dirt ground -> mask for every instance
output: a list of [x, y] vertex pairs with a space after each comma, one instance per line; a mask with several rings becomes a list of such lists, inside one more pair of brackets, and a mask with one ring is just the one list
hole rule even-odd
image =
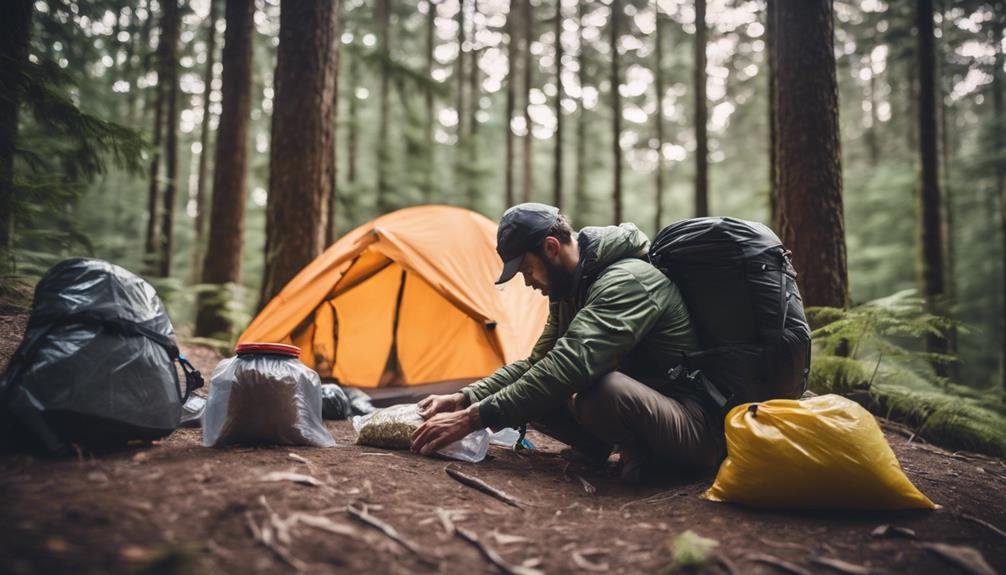
[[[181, 429], [163, 441], [117, 453], [58, 460], [22, 455], [0, 454], [0, 573], [30, 574], [165, 573], [411, 573], [416, 572], [483, 573], [496, 571], [472, 544], [445, 531], [443, 516], [473, 535], [510, 565], [549, 573], [572, 572], [650, 573], [663, 571], [672, 561], [671, 541], [686, 530], [718, 541], [709, 573], [969, 573], [925, 546], [931, 542], [974, 548], [994, 570], [1006, 571], [1006, 464], [999, 460], [947, 451], [912, 440], [888, 425], [888, 438], [909, 478], [944, 509], [931, 512], [809, 513], [758, 511], [699, 498], [713, 478], [646, 486], [626, 485], [605, 473], [569, 463], [557, 454], [562, 446], [532, 432], [538, 450], [517, 454], [495, 446], [482, 464], [466, 464], [356, 446], [349, 422], [326, 422], [339, 445], [330, 449], [275, 447], [209, 449], [201, 447], [199, 429]], [[443, 470], [448, 464], [516, 497], [524, 506], [517, 509], [455, 481]], [[0, 316], [0, 366], [5, 366], [24, 326], [24, 317]], [[346, 507], [361, 509], [398, 531], [414, 552], [351, 515]], [[318, 485], [262, 480], [272, 472], [292, 472], [316, 478]], [[211, 350], [186, 350], [206, 376], [218, 358]], [[873, 536], [880, 525], [911, 529], [915, 536]], [[597, 490], [588, 494], [584, 482]]]

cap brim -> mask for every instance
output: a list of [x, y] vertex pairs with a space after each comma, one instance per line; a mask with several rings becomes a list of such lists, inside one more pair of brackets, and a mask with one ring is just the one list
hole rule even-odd
[[504, 284], [514, 277], [519, 270], [523, 255], [521, 255], [510, 259], [505, 262], [502, 272], [495, 284], [497, 285]]

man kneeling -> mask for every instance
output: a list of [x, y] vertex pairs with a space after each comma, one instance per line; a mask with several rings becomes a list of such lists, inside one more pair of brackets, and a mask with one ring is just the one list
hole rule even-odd
[[528, 202], [508, 209], [500, 219], [497, 250], [505, 264], [497, 284], [503, 284], [521, 272], [525, 283], [550, 298], [548, 321], [529, 358], [509, 364], [454, 394], [430, 396], [418, 404], [425, 422], [413, 435], [413, 450], [427, 455], [480, 428], [516, 427], [527, 423], [601, 464], [616, 447], [622, 456], [622, 476], [633, 480], [646, 468], [686, 472], [702, 470], [717, 465], [724, 455], [722, 416], [717, 406], [699, 389], [682, 389], [670, 383], [667, 372], [679, 364], [682, 354], [699, 350], [698, 341], [678, 289], [665, 275], [644, 259], [650, 242], [633, 224], [586, 228], [575, 234], [557, 208]]

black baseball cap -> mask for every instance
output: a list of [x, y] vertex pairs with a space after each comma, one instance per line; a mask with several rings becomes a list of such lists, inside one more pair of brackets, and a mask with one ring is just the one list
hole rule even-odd
[[500, 218], [497, 237], [497, 251], [504, 263], [503, 270], [496, 284], [502, 284], [510, 280], [517, 273], [524, 255], [537, 246], [558, 219], [559, 211], [556, 207], [538, 203], [524, 203], [508, 208]]

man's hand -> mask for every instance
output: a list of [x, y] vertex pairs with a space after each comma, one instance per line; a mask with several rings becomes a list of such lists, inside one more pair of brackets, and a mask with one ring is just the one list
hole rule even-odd
[[412, 451], [417, 452], [423, 455], [428, 455], [450, 444], [463, 438], [470, 433], [482, 427], [478, 412], [478, 405], [472, 405], [464, 410], [438, 414], [425, 421], [412, 435]]
[[457, 411], [465, 407], [466, 398], [462, 392], [446, 395], [430, 395], [417, 404], [420, 416], [424, 419], [428, 419], [440, 413]]

